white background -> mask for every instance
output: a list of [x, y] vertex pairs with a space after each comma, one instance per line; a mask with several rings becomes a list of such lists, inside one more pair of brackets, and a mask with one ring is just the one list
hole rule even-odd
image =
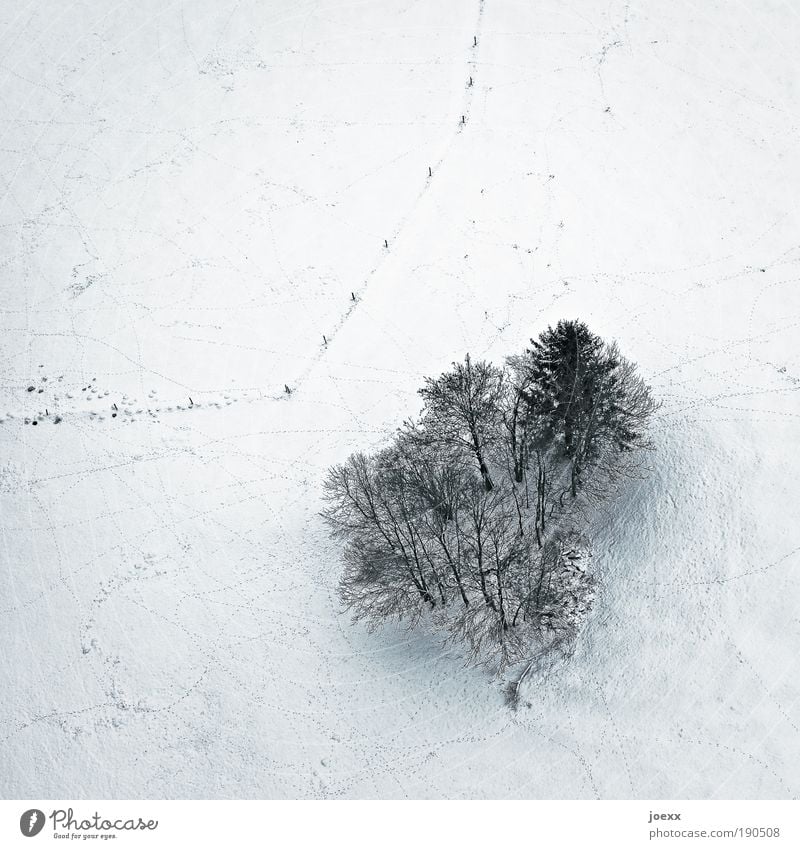
[[[579, 847], [638, 849], [645, 847], [770, 847], [780, 849], [797, 846], [800, 810], [795, 802], [694, 802], [690, 801], [544, 802], [354, 802], [335, 804], [320, 802], [234, 802], [146, 801], [130, 802], [0, 802], [2, 846], [26, 847], [79, 845], [173, 849], [177, 847], [296, 847], [343, 846], [366, 849], [379, 845], [388, 849], [404, 849], [409, 846], [458, 845], [470, 849], [498, 843], [572, 849]], [[72, 807], [75, 821], [98, 814], [111, 821], [127, 818], [159, 821], [156, 830], [128, 832], [53, 829], [50, 813]], [[35, 837], [24, 837], [19, 830], [19, 815], [35, 804], [47, 817], [45, 828]], [[757, 838], [709, 836], [715, 832], [739, 829], [777, 829], [777, 836]], [[673, 832], [706, 831], [708, 837], [655, 837]], [[679, 814], [680, 820], [650, 821], [652, 814]], [[95, 833], [118, 834], [113, 840], [83, 837]], [[70, 834], [54, 843], [54, 834]]]
[[[798, 15], [791, 3], [455, 0], [108, 2], [3, 3], [0, 7], [0, 689], [0, 796], [158, 798], [796, 798], [800, 789], [798, 563], [799, 290]], [[501, 688], [424, 627], [412, 633], [392, 625], [373, 635], [350, 623], [335, 597], [341, 562], [318, 517], [323, 472], [355, 450], [374, 448], [419, 407], [418, 385], [467, 353], [500, 361], [559, 318], [580, 318], [635, 360], [660, 400], [651, 476], [626, 488], [594, 531], [601, 587], [595, 612], [570, 664], [531, 684], [517, 713], [508, 709]]]

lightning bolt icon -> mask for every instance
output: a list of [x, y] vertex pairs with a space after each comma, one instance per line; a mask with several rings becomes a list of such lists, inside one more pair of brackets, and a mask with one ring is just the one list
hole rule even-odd
[[33, 811], [30, 816], [29, 823], [28, 832], [30, 833], [33, 829], [38, 819], [38, 811]]

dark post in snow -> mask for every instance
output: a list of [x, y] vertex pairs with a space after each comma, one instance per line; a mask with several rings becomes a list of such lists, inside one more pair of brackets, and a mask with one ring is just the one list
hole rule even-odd
[[388, 248], [388, 241], [386, 238], [384, 241], [384, 246], [387, 250]]
[[356, 297], [354, 292], [351, 292], [351, 297], [352, 301], [356, 302]]
[[323, 334], [323, 342], [326, 347], [328, 343], [328, 341], [325, 334]]

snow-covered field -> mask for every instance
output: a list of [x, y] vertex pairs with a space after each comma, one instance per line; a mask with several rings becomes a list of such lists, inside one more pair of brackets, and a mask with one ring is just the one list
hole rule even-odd
[[[0, 6], [0, 565], [0, 797], [267, 797], [787, 798], [800, 796], [800, 455], [800, 301], [799, 14], [791, 3], [456, 0], [217, 0], [60, 3], [38, 1]], [[500, 360], [559, 318], [579, 317], [637, 362], [661, 400], [651, 477], [624, 490], [595, 537], [602, 585], [593, 617], [571, 664], [527, 685], [520, 710], [507, 708], [500, 683], [470, 668], [432, 633], [389, 626], [375, 635], [349, 623], [334, 595], [341, 564], [318, 515], [324, 470], [356, 449], [372, 449], [420, 407], [416, 387], [465, 353]]]

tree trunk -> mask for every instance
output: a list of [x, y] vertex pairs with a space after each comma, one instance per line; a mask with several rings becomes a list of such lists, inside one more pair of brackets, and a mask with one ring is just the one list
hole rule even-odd
[[496, 565], [495, 574], [498, 593], [498, 597], [500, 621], [504, 632], [508, 629], [505, 612], [504, 603], [500, 573], [499, 560]]
[[488, 469], [485, 463], [479, 447], [476, 451], [476, 455], [479, 463], [479, 467], [483, 481], [486, 492], [491, 492], [493, 488], [493, 484], [490, 477]]
[[482, 544], [479, 538], [477, 552], [478, 564], [478, 569], [480, 580], [482, 593], [489, 608], [495, 611], [497, 609], [493, 599], [488, 590], [485, 579], [485, 573], [483, 567], [483, 555]]
[[477, 459], [485, 490], [488, 492], [492, 491], [493, 485], [483, 455], [481, 445], [474, 422], [470, 422], [470, 433], [473, 445], [473, 450]]
[[573, 451], [573, 420], [571, 414], [567, 413], [564, 419], [565, 452], [569, 456], [571, 456]]

